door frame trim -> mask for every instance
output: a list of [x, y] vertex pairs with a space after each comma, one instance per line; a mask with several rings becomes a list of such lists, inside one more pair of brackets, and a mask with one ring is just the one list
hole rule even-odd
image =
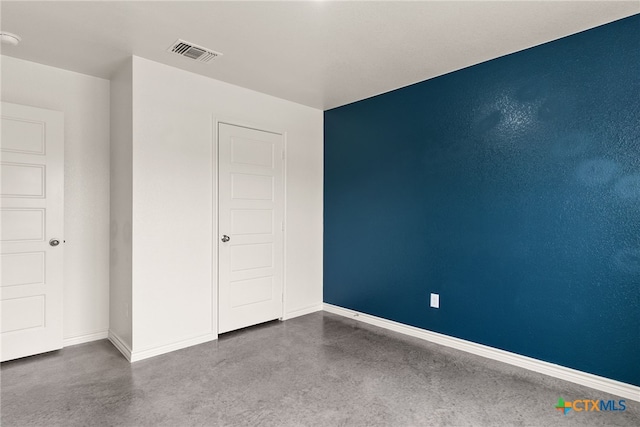
[[219, 221], [219, 124], [225, 124], [281, 135], [283, 139], [283, 169], [282, 173], [283, 183], [283, 222], [284, 228], [283, 232], [282, 269], [283, 284], [282, 291], [282, 311], [279, 320], [286, 319], [287, 291], [287, 184], [288, 136], [287, 131], [264, 123], [259, 123], [235, 117], [230, 117], [214, 113], [212, 117], [212, 151], [211, 155], [212, 167], [212, 227], [213, 233], [211, 241], [212, 264], [212, 307], [216, 312], [212, 316], [212, 330], [217, 339], [219, 328], [219, 255], [218, 251]]

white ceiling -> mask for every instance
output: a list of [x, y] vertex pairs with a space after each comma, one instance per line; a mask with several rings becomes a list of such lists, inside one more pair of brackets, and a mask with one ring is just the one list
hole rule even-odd
[[[105, 78], [128, 56], [135, 55], [320, 109], [329, 109], [565, 36], [640, 12], [640, 1], [470, 1], [358, 2], [302, 1], [295, 2], [145, 1], [62, 2], [58, 1], [3, 1], [1, 5], [1, 29], [19, 34], [24, 39], [18, 47], [2, 46], [2, 54]], [[209, 64], [198, 63], [167, 53], [167, 49], [178, 37], [225, 54]]]

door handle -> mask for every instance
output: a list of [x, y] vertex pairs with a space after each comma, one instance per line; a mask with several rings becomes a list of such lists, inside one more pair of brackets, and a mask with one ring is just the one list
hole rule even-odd
[[54, 247], [59, 245], [59, 240], [55, 239], [51, 239], [49, 242], [50, 246]]
[[223, 235], [222, 239], [221, 240], [226, 243], [226, 242], [230, 241], [230, 237], [227, 235]]

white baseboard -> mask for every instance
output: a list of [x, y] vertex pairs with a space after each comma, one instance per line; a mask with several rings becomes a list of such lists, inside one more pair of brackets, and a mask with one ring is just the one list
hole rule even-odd
[[174, 351], [218, 339], [217, 334], [213, 333], [209, 333], [204, 335], [189, 339], [166, 345], [137, 351], [133, 351], [128, 359], [131, 363], [149, 358]]
[[115, 333], [109, 329], [108, 334], [108, 338], [111, 343], [120, 351], [127, 360], [131, 362], [131, 350], [127, 344]]
[[325, 303], [323, 307], [325, 311], [414, 337], [491, 359], [495, 360], [568, 381], [632, 400], [640, 402], [640, 387], [599, 376], [528, 357], [476, 343], [411, 326]]
[[315, 312], [324, 310], [323, 309], [323, 304], [321, 303], [322, 304], [317, 304], [307, 307], [289, 312], [284, 315], [283, 320], [287, 320]]
[[65, 338], [63, 340], [63, 347], [67, 347], [70, 346], [104, 339], [108, 338], [108, 331], [102, 331], [73, 337]]

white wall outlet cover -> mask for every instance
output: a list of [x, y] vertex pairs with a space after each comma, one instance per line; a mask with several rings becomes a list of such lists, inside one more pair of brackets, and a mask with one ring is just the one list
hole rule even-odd
[[435, 308], [439, 308], [439, 294], [431, 293], [430, 296], [430, 307]]

